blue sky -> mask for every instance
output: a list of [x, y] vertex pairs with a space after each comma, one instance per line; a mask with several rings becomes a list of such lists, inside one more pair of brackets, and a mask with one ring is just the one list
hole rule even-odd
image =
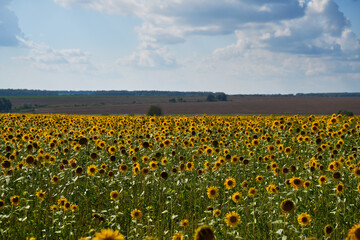
[[360, 92], [360, 16], [360, 0], [269, 0], [93, 0], [0, 0], [0, 88], [17, 88], [60, 90], [164, 90], [187, 91], [220, 91], [231, 94], [322, 92]]

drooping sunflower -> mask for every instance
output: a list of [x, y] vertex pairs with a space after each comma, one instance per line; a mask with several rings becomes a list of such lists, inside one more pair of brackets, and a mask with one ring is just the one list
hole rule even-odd
[[349, 230], [348, 234], [348, 238], [346, 239], [351, 240], [360, 240], [360, 222], [359, 224], [353, 225], [353, 227]]
[[289, 213], [293, 211], [294, 211], [295, 207], [295, 203], [290, 199], [286, 199], [281, 202], [280, 208], [283, 214], [284, 213]]
[[302, 226], [306, 226], [310, 224], [311, 220], [311, 216], [306, 212], [301, 214], [300, 214], [297, 219], [298, 223]]
[[214, 240], [215, 238], [214, 232], [212, 228], [210, 226], [204, 225], [196, 229], [194, 236], [194, 240]]
[[218, 197], [219, 193], [219, 191], [217, 187], [213, 186], [212, 187], [208, 187], [207, 190], [207, 194], [210, 199], [214, 199], [214, 198]]
[[118, 191], [116, 190], [115, 190], [110, 193], [110, 197], [111, 199], [116, 201], [119, 197], [120, 196]]
[[6, 205], [4, 200], [0, 200], [0, 210], [4, 209]]
[[228, 227], [229, 226], [233, 228], [240, 224], [241, 223], [241, 219], [239, 215], [234, 211], [230, 212], [228, 212], [225, 217], [225, 221]]
[[227, 179], [226, 179], [224, 184], [227, 189], [231, 189], [235, 187], [236, 185], [236, 180], [234, 178], [230, 177]]
[[232, 195], [232, 199], [235, 203], [239, 203], [241, 200], [242, 194], [238, 192], [236, 192]]
[[93, 176], [95, 175], [97, 171], [97, 167], [94, 165], [90, 165], [89, 167], [88, 165], [87, 171], [88, 175]]
[[328, 224], [328, 226], [327, 224], [324, 228], [324, 233], [326, 237], [328, 237], [332, 234], [334, 229], [333, 228], [332, 226]]
[[139, 210], [135, 208], [135, 209], [131, 211], [131, 217], [135, 220], [139, 220], [142, 216], [142, 212]]
[[11, 204], [14, 206], [18, 206], [20, 203], [20, 196], [16, 195], [12, 196], [10, 200], [11, 200]]
[[96, 233], [95, 238], [94, 236], [93, 240], [125, 240], [124, 236], [117, 231], [117, 230], [115, 231], [111, 229], [102, 229], [100, 233]]

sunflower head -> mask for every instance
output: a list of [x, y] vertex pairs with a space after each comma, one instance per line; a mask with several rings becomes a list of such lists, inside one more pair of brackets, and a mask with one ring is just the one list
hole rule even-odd
[[346, 239], [353, 240], [359, 240], [360, 238], [360, 223], [356, 225], [355, 225], [350, 229], [348, 233], [348, 238]]
[[111, 229], [102, 229], [100, 233], [96, 233], [95, 238], [94, 236], [93, 240], [125, 240], [124, 236], [117, 231], [117, 230], [115, 231]]
[[204, 225], [205, 226], [201, 226], [195, 231], [194, 238], [196, 240], [214, 240], [215, 238], [214, 232], [212, 228], [210, 226]]
[[219, 191], [217, 187], [213, 186], [208, 188], [207, 189], [207, 194], [210, 199], [213, 199], [217, 197], [219, 193]]
[[332, 234], [334, 229], [333, 228], [332, 226], [328, 224], [328, 226], [327, 224], [324, 228], [324, 233], [326, 237], [328, 237]]
[[236, 183], [236, 180], [234, 178], [230, 177], [227, 179], [226, 180], [224, 184], [227, 189], [231, 189], [235, 187]]
[[283, 200], [280, 206], [280, 208], [283, 213], [289, 213], [293, 211], [294, 211], [295, 207], [295, 203], [290, 199], [285, 199], [287, 200]]
[[139, 210], [135, 208], [135, 209], [131, 211], [131, 217], [135, 220], [139, 220], [142, 216], [142, 212]]
[[229, 226], [233, 228], [240, 224], [241, 223], [241, 219], [239, 215], [234, 211], [232, 212], [228, 212], [225, 217], [225, 221], [228, 227]]
[[117, 200], [119, 197], [119, 192], [116, 190], [112, 191], [110, 194], [110, 198], [113, 200]]
[[300, 214], [297, 219], [299, 224], [302, 226], [306, 226], [310, 224], [311, 220], [311, 216], [305, 212], [305, 213]]

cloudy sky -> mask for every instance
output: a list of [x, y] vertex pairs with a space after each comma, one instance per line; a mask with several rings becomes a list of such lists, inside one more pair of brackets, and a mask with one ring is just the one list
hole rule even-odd
[[229, 94], [244, 93], [250, 94], [261, 93], [360, 92], [360, 0], [177, 0], [0, 0], [0, 88], [17, 88], [60, 90], [163, 90], [190, 91], [222, 91]]

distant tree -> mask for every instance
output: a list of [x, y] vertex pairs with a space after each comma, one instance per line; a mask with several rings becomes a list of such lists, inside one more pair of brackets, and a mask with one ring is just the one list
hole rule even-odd
[[151, 105], [148, 110], [147, 113], [147, 115], [152, 116], [161, 116], [162, 114], [162, 110], [159, 106]]
[[227, 101], [227, 95], [224, 93], [220, 93], [218, 94], [217, 94], [216, 98], [220, 101]]
[[353, 112], [346, 110], [340, 110], [336, 113], [339, 114], [349, 116], [354, 116]]
[[0, 112], [10, 112], [12, 107], [12, 104], [10, 100], [5, 98], [0, 98]]
[[211, 102], [216, 101], [216, 98], [214, 94], [208, 94], [207, 99], [207, 101]]
[[174, 103], [176, 103], [176, 99], [175, 98], [171, 98], [170, 100], [169, 98], [169, 102]]

